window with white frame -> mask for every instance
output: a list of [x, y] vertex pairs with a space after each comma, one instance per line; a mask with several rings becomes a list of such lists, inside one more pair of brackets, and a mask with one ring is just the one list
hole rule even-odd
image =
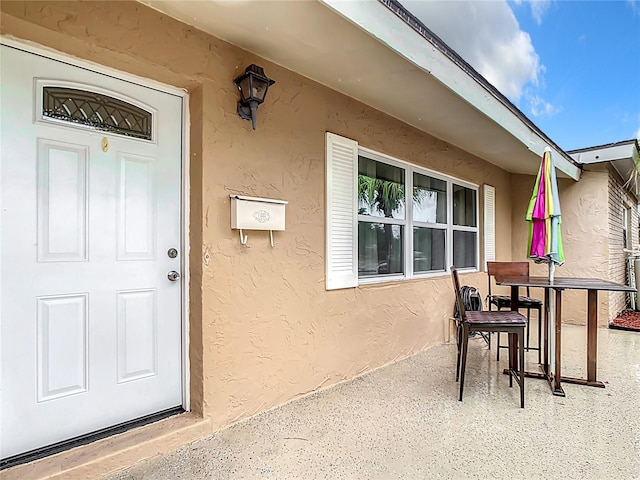
[[479, 269], [478, 186], [361, 148], [355, 141], [327, 133], [327, 289], [351, 287], [359, 283], [391, 278], [413, 277], [445, 272], [451, 264], [460, 268]]
[[624, 205], [622, 209], [622, 235], [623, 249], [632, 249], [632, 244], [630, 234], [630, 230], [629, 228], [631, 216], [631, 210], [628, 206]]

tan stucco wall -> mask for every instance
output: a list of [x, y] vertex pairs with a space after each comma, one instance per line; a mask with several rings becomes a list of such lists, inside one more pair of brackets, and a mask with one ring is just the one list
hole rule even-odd
[[[562, 217], [562, 232], [565, 255], [565, 265], [556, 268], [556, 276], [609, 278], [608, 173], [604, 170], [583, 172], [579, 182], [562, 178], [558, 179]], [[512, 258], [526, 260], [528, 227], [524, 218], [535, 180], [534, 176], [514, 175], [512, 185], [512, 209], [513, 217]], [[563, 293], [563, 322], [574, 324], [586, 324], [587, 308], [587, 291], [576, 291], [568, 290]], [[609, 294], [603, 291], [599, 296], [598, 324], [602, 326], [609, 324]], [[531, 270], [532, 275], [548, 275], [548, 265], [537, 265], [532, 263]], [[542, 298], [542, 292], [533, 292], [537, 297]]]
[[[347, 97], [217, 39], [204, 34], [134, 2], [6, 2], [1, 3], [2, 33], [33, 41], [80, 58], [187, 89], [190, 95], [191, 131], [190, 214], [191, 264], [190, 332], [191, 392], [193, 410], [211, 418], [214, 429], [280, 404], [318, 388], [331, 385], [443, 341], [446, 319], [452, 314], [453, 298], [449, 276], [325, 292], [324, 269], [325, 220], [324, 195], [324, 132], [329, 131], [355, 139], [363, 146], [478, 184], [488, 183], [496, 187], [497, 258], [509, 261], [512, 250], [511, 220], [513, 191], [510, 174]], [[237, 232], [230, 229], [229, 193], [287, 199], [287, 231], [275, 233], [276, 248], [269, 247], [267, 233], [249, 232], [248, 249], [240, 245]], [[276, 82], [258, 113], [257, 132], [236, 115], [237, 94], [232, 79], [250, 63], [259, 63]], [[463, 275], [462, 282], [486, 288], [486, 274]]]

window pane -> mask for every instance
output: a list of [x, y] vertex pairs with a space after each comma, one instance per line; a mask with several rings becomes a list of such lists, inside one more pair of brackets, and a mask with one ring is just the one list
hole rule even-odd
[[445, 271], [445, 240], [446, 230], [442, 229], [436, 229], [415, 227], [413, 232], [414, 236], [414, 255], [413, 264], [414, 272], [418, 273], [422, 272], [441, 271]]
[[476, 227], [476, 190], [471, 189], [453, 184], [453, 221], [454, 225], [467, 226]]
[[359, 222], [359, 241], [358, 249], [359, 253], [358, 260], [359, 277], [365, 277], [378, 275], [397, 274], [404, 274], [403, 237], [403, 227], [399, 225], [395, 225], [365, 222]]
[[413, 217], [414, 221], [434, 223], [447, 223], [447, 200], [446, 195], [447, 185], [445, 181], [416, 173], [414, 173], [413, 178], [414, 185], [413, 192]]
[[405, 218], [404, 204], [405, 200], [405, 189], [404, 170], [398, 167], [379, 162], [360, 156], [358, 174], [358, 214], [401, 219]]
[[476, 246], [477, 232], [459, 231], [453, 230], [453, 251], [454, 249], [453, 260], [454, 266], [460, 268], [477, 266], [476, 254], [477, 250]]

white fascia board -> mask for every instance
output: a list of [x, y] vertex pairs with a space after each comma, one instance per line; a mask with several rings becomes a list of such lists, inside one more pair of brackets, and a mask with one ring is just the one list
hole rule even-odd
[[588, 164], [599, 163], [632, 158], [633, 150], [634, 147], [633, 142], [621, 145], [617, 145], [600, 148], [591, 149], [579, 152], [570, 153], [571, 157], [577, 162], [581, 164]]
[[441, 52], [381, 3], [372, 1], [318, 0], [323, 4], [371, 35], [392, 50], [435, 78], [508, 132], [535, 154], [541, 156], [546, 146], [551, 149], [556, 167], [574, 180], [578, 180], [580, 176], [580, 169], [565, 158], [564, 153], [550, 145], [503, 104], [499, 101], [483, 86], [456, 65]]
[[630, 142], [624, 144], [599, 147], [569, 153], [571, 157], [580, 164], [588, 165], [589, 164], [610, 163], [613, 168], [617, 171], [633, 195], [638, 199], [638, 181], [631, 181], [634, 177], [635, 164], [633, 158], [634, 143]]

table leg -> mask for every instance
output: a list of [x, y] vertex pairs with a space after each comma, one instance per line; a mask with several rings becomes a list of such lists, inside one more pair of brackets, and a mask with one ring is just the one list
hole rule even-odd
[[597, 351], [597, 290], [588, 290], [588, 323], [587, 327], [588, 331], [587, 348], [587, 381], [596, 383]]
[[519, 290], [519, 286], [511, 286], [511, 310], [514, 311], [518, 311]]
[[553, 394], [557, 396], [565, 396], [565, 393], [561, 385], [561, 329], [562, 317], [561, 313], [562, 301], [562, 289], [556, 289], [555, 292], [555, 356], [555, 369], [553, 387]]
[[544, 293], [544, 306], [543, 331], [544, 350], [543, 355], [543, 362], [542, 369], [547, 376], [550, 372], [549, 371], [549, 319], [550, 297], [550, 289], [545, 288]]
[[587, 334], [587, 379], [568, 377], [563, 377], [562, 380], [567, 383], [571, 383], [596, 387], [605, 388], [604, 383], [596, 379], [597, 365], [597, 290], [588, 289]]

